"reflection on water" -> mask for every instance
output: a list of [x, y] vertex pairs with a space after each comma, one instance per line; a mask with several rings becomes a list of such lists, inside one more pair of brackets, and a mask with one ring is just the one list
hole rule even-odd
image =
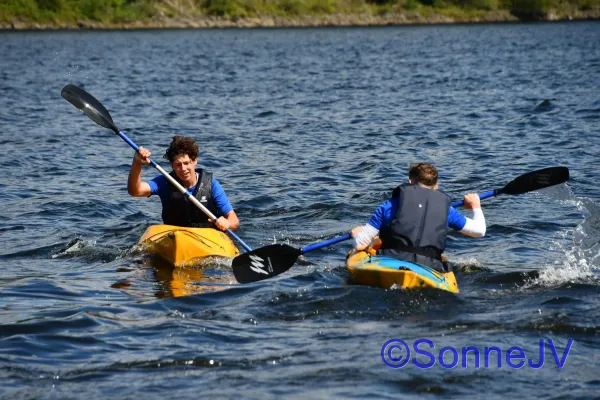
[[178, 297], [222, 290], [230, 287], [237, 283], [230, 268], [230, 259], [207, 258], [193, 265], [189, 265], [184, 267], [174, 267], [159, 257], [145, 256], [143, 260], [144, 262], [144, 267], [150, 268], [153, 276], [158, 285], [158, 289], [155, 294], [156, 298]]

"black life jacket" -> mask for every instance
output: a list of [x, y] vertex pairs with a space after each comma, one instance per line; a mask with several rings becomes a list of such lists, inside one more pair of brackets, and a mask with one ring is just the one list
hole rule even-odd
[[403, 184], [395, 188], [392, 194], [392, 202], [397, 202], [398, 208], [395, 217], [389, 225], [383, 228], [380, 237], [382, 241], [380, 253], [407, 261], [431, 267], [441, 272], [449, 271], [448, 265], [443, 261], [441, 256], [446, 244], [447, 230], [447, 225], [450, 203], [449, 197], [438, 191], [422, 187], [415, 184]]
[[[166, 207], [163, 207], [162, 214], [164, 224], [186, 227], [215, 227], [209, 220], [208, 216], [189, 200], [187, 194], [182, 194], [174, 185], [169, 184], [168, 202]], [[217, 207], [212, 196], [212, 173], [198, 168], [196, 171], [199, 175], [198, 181], [192, 194], [203, 205], [216, 216], [218, 212]], [[181, 184], [175, 173], [171, 171], [170, 176]]]

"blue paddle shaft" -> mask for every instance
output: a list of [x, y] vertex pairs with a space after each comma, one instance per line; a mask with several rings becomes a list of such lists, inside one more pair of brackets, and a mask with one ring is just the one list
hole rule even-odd
[[[177, 187], [178, 190], [184, 194], [188, 194], [188, 199], [196, 205], [210, 218], [214, 221], [218, 219], [198, 201], [195, 197], [190, 194], [161, 167], [155, 162], [150, 158], [150, 164], [154, 167], [162, 174], [173, 184]], [[128, 144], [137, 152], [139, 153], [139, 147], [128, 137], [122, 132], [120, 130], [117, 134]], [[225, 230], [243, 246], [246, 251], [250, 252], [252, 249], [240, 238], [232, 231], [229, 229]]]
[[[486, 199], [487, 198], [492, 197], [498, 194], [497, 191], [498, 190], [493, 190], [491, 191], [490, 191], [480, 194], [479, 195], [480, 200]], [[462, 207], [464, 204], [464, 200], [459, 200], [461, 201], [456, 201], [451, 203], [451, 206], [454, 207]]]
[[232, 231], [228, 228], [227, 230], [226, 228], [227, 233], [229, 234], [235, 239], [243, 246], [245, 250], [249, 252], [253, 250], [238, 236]]
[[347, 234], [321, 242], [309, 245], [301, 249], [301, 254], [302, 254], [321, 248], [343, 241], [351, 239], [352, 237], [350, 233]]

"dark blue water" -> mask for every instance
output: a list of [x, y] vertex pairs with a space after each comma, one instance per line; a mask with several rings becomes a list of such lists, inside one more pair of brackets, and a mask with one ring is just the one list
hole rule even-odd
[[[524, 25], [439, 26], [366, 29], [233, 30], [115, 32], [0, 33], [0, 398], [160, 398], [171, 397], [316, 398], [479, 397], [591, 398], [600, 392], [600, 343], [600, 193], [598, 186], [600, 107], [600, 23], [589, 22]], [[342, 234], [367, 221], [372, 211], [405, 179], [409, 162], [430, 161], [439, 166], [441, 189], [458, 199], [465, 193], [496, 189], [524, 172], [562, 164], [571, 169], [570, 183], [536, 193], [484, 200], [488, 234], [480, 241], [452, 233], [446, 253], [457, 269], [461, 294], [380, 289], [348, 285], [344, 261], [350, 242], [305, 255], [290, 271], [272, 280], [238, 286], [226, 263], [197, 270], [173, 270], [148, 260], [133, 247], [147, 226], [159, 222], [160, 200], [128, 197], [125, 183], [133, 153], [121, 139], [86, 118], [59, 95], [68, 82], [83, 87], [106, 105], [118, 127], [153, 152], [157, 162], [174, 134], [193, 135], [201, 145], [200, 165], [216, 173], [241, 219], [240, 236], [254, 248], [280, 241], [299, 247]], [[461, 347], [522, 347], [533, 363], [539, 361], [539, 341], [546, 343], [544, 367], [513, 369], [506, 363], [475, 366], [473, 358], [448, 370], [450, 352], [428, 370], [411, 363], [400, 369], [388, 368], [381, 359], [382, 344], [395, 337], [410, 343], [423, 337], [435, 343], [434, 356], [443, 346]], [[557, 368], [549, 340], [560, 357], [571, 342], [564, 368]], [[144, 177], [153, 178], [158, 172], [146, 167]]]

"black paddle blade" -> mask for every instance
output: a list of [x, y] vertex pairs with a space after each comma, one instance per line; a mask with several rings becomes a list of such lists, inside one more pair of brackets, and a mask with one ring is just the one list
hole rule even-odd
[[527, 173], [516, 178], [501, 189], [499, 189], [497, 194], [501, 194], [516, 195], [538, 190], [556, 185], [561, 184], [567, 181], [569, 177], [569, 171], [567, 167], [561, 167], [551, 167]]
[[257, 249], [240, 255], [234, 258], [232, 265], [233, 270], [236, 280], [240, 283], [247, 283], [254, 282], [273, 277], [285, 272], [291, 268], [301, 254], [300, 250], [285, 244], [274, 244]]
[[112, 130], [116, 133], [120, 132], [114, 123], [110, 114], [100, 102], [84, 90], [72, 84], [68, 84], [61, 90], [61, 96], [77, 108], [83, 112], [92, 120], [99, 125]]

